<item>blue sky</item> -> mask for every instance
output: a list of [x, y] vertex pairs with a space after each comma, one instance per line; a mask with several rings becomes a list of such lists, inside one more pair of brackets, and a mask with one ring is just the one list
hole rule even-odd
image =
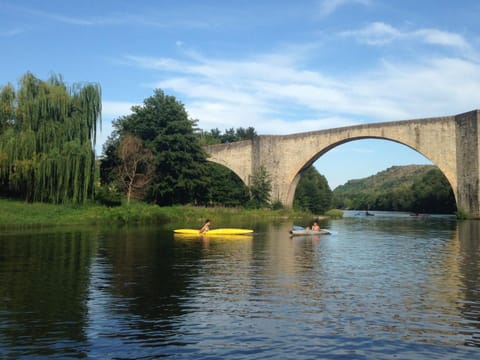
[[[0, 85], [11, 83], [16, 86], [21, 76], [28, 71], [45, 80], [53, 73], [62, 75], [66, 83], [95, 82], [101, 84], [103, 103], [103, 124], [96, 153], [101, 153], [101, 145], [111, 133], [111, 120], [129, 114], [131, 105], [141, 104], [157, 87], [182, 102], [192, 119], [198, 119], [198, 126], [203, 130], [254, 127], [258, 134], [286, 134], [368, 123], [452, 115], [480, 108], [480, 0], [303, 0], [299, 1], [269, 0], [244, 1], [204, 0], [93, 0], [76, 1], [54, 0], [0, 0], [0, 42], [1, 48]], [[421, 164], [429, 163], [428, 159], [406, 147], [389, 141], [361, 140], [341, 145], [321, 157], [314, 165], [327, 179], [332, 189], [350, 180], [369, 176], [394, 165]]]

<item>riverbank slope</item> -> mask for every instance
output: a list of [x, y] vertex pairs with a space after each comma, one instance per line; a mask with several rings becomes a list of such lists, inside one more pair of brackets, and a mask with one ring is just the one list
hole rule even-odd
[[281, 218], [311, 218], [315, 216], [309, 213], [290, 209], [282, 209], [278, 210], [211, 207], [179, 206], [163, 207], [142, 203], [134, 203], [117, 207], [109, 207], [98, 205], [57, 205], [41, 203], [27, 203], [20, 201], [0, 199], [0, 227], [24, 227], [47, 226], [80, 225], [123, 224], [162, 224], [170, 222], [181, 222], [187, 224], [200, 224], [207, 218], [217, 219], [222, 218], [235, 217], [240, 219], [244, 217]]

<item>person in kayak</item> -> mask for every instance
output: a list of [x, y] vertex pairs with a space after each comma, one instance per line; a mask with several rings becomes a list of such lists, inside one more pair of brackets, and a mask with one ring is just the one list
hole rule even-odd
[[208, 219], [207, 218], [204, 224], [200, 230], [198, 231], [201, 233], [205, 233], [205, 232], [209, 231], [210, 224], [210, 220]]
[[312, 230], [316, 231], [320, 231], [320, 227], [317, 222], [313, 222], [315, 223], [312, 225]]

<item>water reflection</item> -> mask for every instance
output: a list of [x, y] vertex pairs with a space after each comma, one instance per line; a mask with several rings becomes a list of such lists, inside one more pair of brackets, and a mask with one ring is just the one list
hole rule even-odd
[[480, 252], [480, 222], [476, 221], [465, 221], [460, 223], [458, 228], [459, 248], [459, 280], [462, 282], [460, 288], [463, 294], [462, 298], [459, 302], [458, 306], [460, 306], [462, 315], [471, 329], [473, 330], [465, 332], [467, 339], [465, 342], [466, 345], [480, 346]]
[[0, 348], [4, 349], [0, 354], [8, 354], [14, 359], [19, 354], [42, 354], [47, 356], [51, 354], [76, 355], [82, 354], [82, 350], [71, 345], [85, 340], [87, 290], [90, 279], [88, 271], [91, 259], [96, 250], [95, 236], [90, 232], [78, 231], [62, 233], [45, 233], [32, 236], [17, 234], [3, 236], [0, 242], [0, 299], [1, 303], [0, 324]]
[[[146, 346], [150, 344], [167, 343], [178, 331], [178, 319], [185, 311], [182, 304], [190, 295], [189, 284], [198, 272], [197, 264], [202, 257], [203, 250], [201, 244], [197, 247], [177, 245], [173, 247], [170, 234], [153, 229], [139, 229], [132, 231], [105, 234], [91, 274], [93, 279], [90, 291], [92, 300], [89, 305], [91, 311], [89, 331], [96, 348], [99, 338], [114, 338], [117, 346], [121, 345], [122, 353], [134, 357], [139, 355], [137, 343]], [[122, 337], [115, 336], [115, 331], [121, 331]], [[108, 313], [108, 321], [103, 317], [106, 309]], [[115, 348], [110, 345], [109, 351], [115, 353]], [[109, 345], [110, 339], [105, 345]]]
[[348, 218], [326, 222], [321, 225], [335, 230], [335, 235], [290, 237], [291, 222], [248, 224], [256, 230], [254, 236], [233, 238], [211, 237], [175, 238], [170, 230], [152, 227], [87, 229], [59, 232], [3, 234], [0, 239], [0, 357], [26, 357], [153, 358], [167, 356], [178, 358], [244, 358], [283, 357], [301, 359], [324, 358], [471, 358], [479, 355], [480, 283], [479, 222], [471, 221], [458, 223], [452, 219], [393, 217], [383, 215], [366, 218]]

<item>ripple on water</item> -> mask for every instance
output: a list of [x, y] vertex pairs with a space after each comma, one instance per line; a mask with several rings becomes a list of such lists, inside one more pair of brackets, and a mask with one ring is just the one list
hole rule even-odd
[[[100, 248], [69, 263], [69, 257], [87, 253], [88, 243], [57, 248], [62, 239], [47, 244], [35, 255], [39, 239], [32, 239], [23, 257], [14, 246], [6, 247], [0, 263], [0, 282], [4, 292], [0, 309], [0, 357], [51, 358], [79, 357], [102, 358], [249, 359], [285, 358], [290, 359], [461, 359], [480, 358], [480, 256], [478, 240], [444, 222], [403, 220], [390, 220], [380, 219], [346, 219], [328, 224], [338, 235], [290, 239], [287, 231], [260, 231], [247, 241], [201, 240], [177, 241], [139, 229], [117, 233], [110, 239], [103, 234]], [[41, 268], [44, 274], [38, 278], [28, 269], [32, 262], [32, 269]], [[21, 285], [33, 276], [37, 283], [28, 288]]]

